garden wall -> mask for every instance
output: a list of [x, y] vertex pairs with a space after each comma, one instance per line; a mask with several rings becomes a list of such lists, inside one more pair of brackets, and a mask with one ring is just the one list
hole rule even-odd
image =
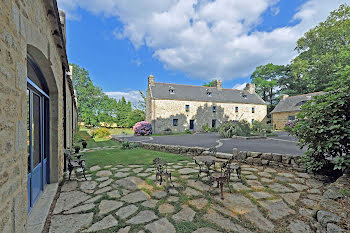
[[[238, 151], [235, 147], [231, 154], [218, 152], [215, 157], [220, 158], [227, 159], [233, 156], [236, 161], [239, 157], [242, 163], [250, 164], [255, 165], [262, 166], [279, 167], [297, 171], [300, 172], [306, 172], [305, 166], [299, 162], [300, 156], [287, 154], [266, 153], [246, 151]], [[201, 147], [190, 147], [174, 145], [165, 145], [149, 143], [141, 142], [134, 142], [139, 146], [145, 149], [185, 155], [190, 156], [209, 155], [207, 148]], [[115, 140], [122, 142], [124, 140], [115, 138]]]

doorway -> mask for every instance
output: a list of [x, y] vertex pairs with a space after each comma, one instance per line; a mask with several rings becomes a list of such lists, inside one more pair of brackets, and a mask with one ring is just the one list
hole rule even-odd
[[26, 97], [27, 109], [27, 155], [28, 165], [27, 170], [28, 208], [28, 212], [30, 211], [48, 182], [49, 176], [49, 96], [28, 78], [27, 83]]
[[194, 123], [195, 121], [194, 120], [190, 120], [190, 130], [194, 130]]

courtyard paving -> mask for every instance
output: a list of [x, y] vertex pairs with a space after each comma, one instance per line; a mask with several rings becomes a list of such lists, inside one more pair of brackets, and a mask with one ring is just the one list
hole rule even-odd
[[282, 232], [303, 233], [314, 232], [312, 229], [314, 210], [322, 194], [323, 184], [304, 173], [299, 173], [273, 168], [243, 165], [242, 174], [244, 179], [240, 183], [236, 177], [232, 177], [232, 194], [225, 187], [224, 200], [220, 199], [219, 190], [213, 187], [209, 193], [208, 179], [204, 175], [196, 183], [197, 168], [193, 162], [183, 161], [176, 163], [170, 164], [169, 169], [173, 175], [173, 183], [175, 187], [170, 188], [168, 193], [164, 191], [164, 187], [155, 183], [154, 169], [149, 165], [130, 165], [126, 166], [113, 164], [104, 167], [96, 166], [89, 168], [88, 175], [88, 181], [82, 180], [79, 174], [70, 181], [65, 181], [53, 210], [49, 229], [49, 233], [80, 232], [97, 232], [140, 233], [149, 232], [156, 233], [179, 232], [211, 233], [222, 232], [237, 232], [241, 233], [260, 232]]

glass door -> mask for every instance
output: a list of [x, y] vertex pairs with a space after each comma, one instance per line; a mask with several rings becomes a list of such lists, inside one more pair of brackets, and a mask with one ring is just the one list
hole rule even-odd
[[28, 168], [28, 212], [36, 201], [47, 183], [48, 173], [48, 150], [49, 146], [48, 141], [48, 135], [49, 131], [48, 126], [48, 98], [43, 95], [40, 89], [36, 89], [36, 87], [28, 84], [27, 95], [26, 93], [27, 105], [27, 146]]

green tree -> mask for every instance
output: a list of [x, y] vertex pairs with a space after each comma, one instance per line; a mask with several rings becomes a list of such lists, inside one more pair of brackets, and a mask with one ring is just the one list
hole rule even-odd
[[132, 111], [131, 111], [128, 116], [128, 125], [129, 127], [133, 127], [137, 122], [144, 121], [145, 119], [145, 112], [137, 109]]
[[282, 65], [275, 65], [270, 63], [262, 66], [258, 66], [251, 76], [252, 83], [256, 84], [256, 89], [257, 93], [261, 96], [263, 100], [269, 103], [269, 113], [275, 105], [277, 100], [276, 95], [277, 95], [279, 91], [278, 84], [278, 79], [284, 75], [285, 73], [285, 67]]
[[308, 148], [304, 158], [307, 168], [311, 171], [328, 173], [330, 168], [337, 169], [343, 171], [349, 172], [350, 162], [350, 66], [347, 66], [337, 73], [339, 79], [331, 84], [334, 85], [326, 91], [324, 95], [316, 96], [310, 101], [302, 107], [302, 111], [298, 115], [298, 122], [293, 129], [293, 133], [298, 137], [301, 147], [307, 146]]
[[303, 94], [312, 92], [321, 91], [331, 86], [333, 81], [334, 81], [338, 78], [337, 73], [343, 69], [346, 65], [350, 64], [350, 8], [347, 4], [343, 4], [336, 10], [331, 12], [326, 21], [321, 23], [314, 28], [305, 33], [303, 37], [298, 40], [296, 48], [299, 54], [292, 62], [290, 66], [290, 71], [286, 77], [280, 81], [283, 92], [289, 92], [292, 88], [292, 93], [299, 94]]
[[216, 85], [216, 80], [213, 80], [207, 83], [204, 83], [203, 86], [210, 87], [215, 87]]
[[139, 91], [141, 98], [135, 106], [134, 106], [135, 108], [144, 112], [146, 111], [146, 96], [144, 92], [140, 90]]
[[73, 85], [75, 90], [78, 103], [78, 112], [80, 120], [84, 121], [88, 125], [94, 125], [94, 126], [99, 124], [98, 115], [99, 110], [98, 109], [100, 101], [101, 96], [103, 96], [103, 93], [101, 89], [97, 87], [95, 87], [92, 81], [89, 76], [89, 74], [87, 70], [78, 66], [78, 65], [73, 64]]

